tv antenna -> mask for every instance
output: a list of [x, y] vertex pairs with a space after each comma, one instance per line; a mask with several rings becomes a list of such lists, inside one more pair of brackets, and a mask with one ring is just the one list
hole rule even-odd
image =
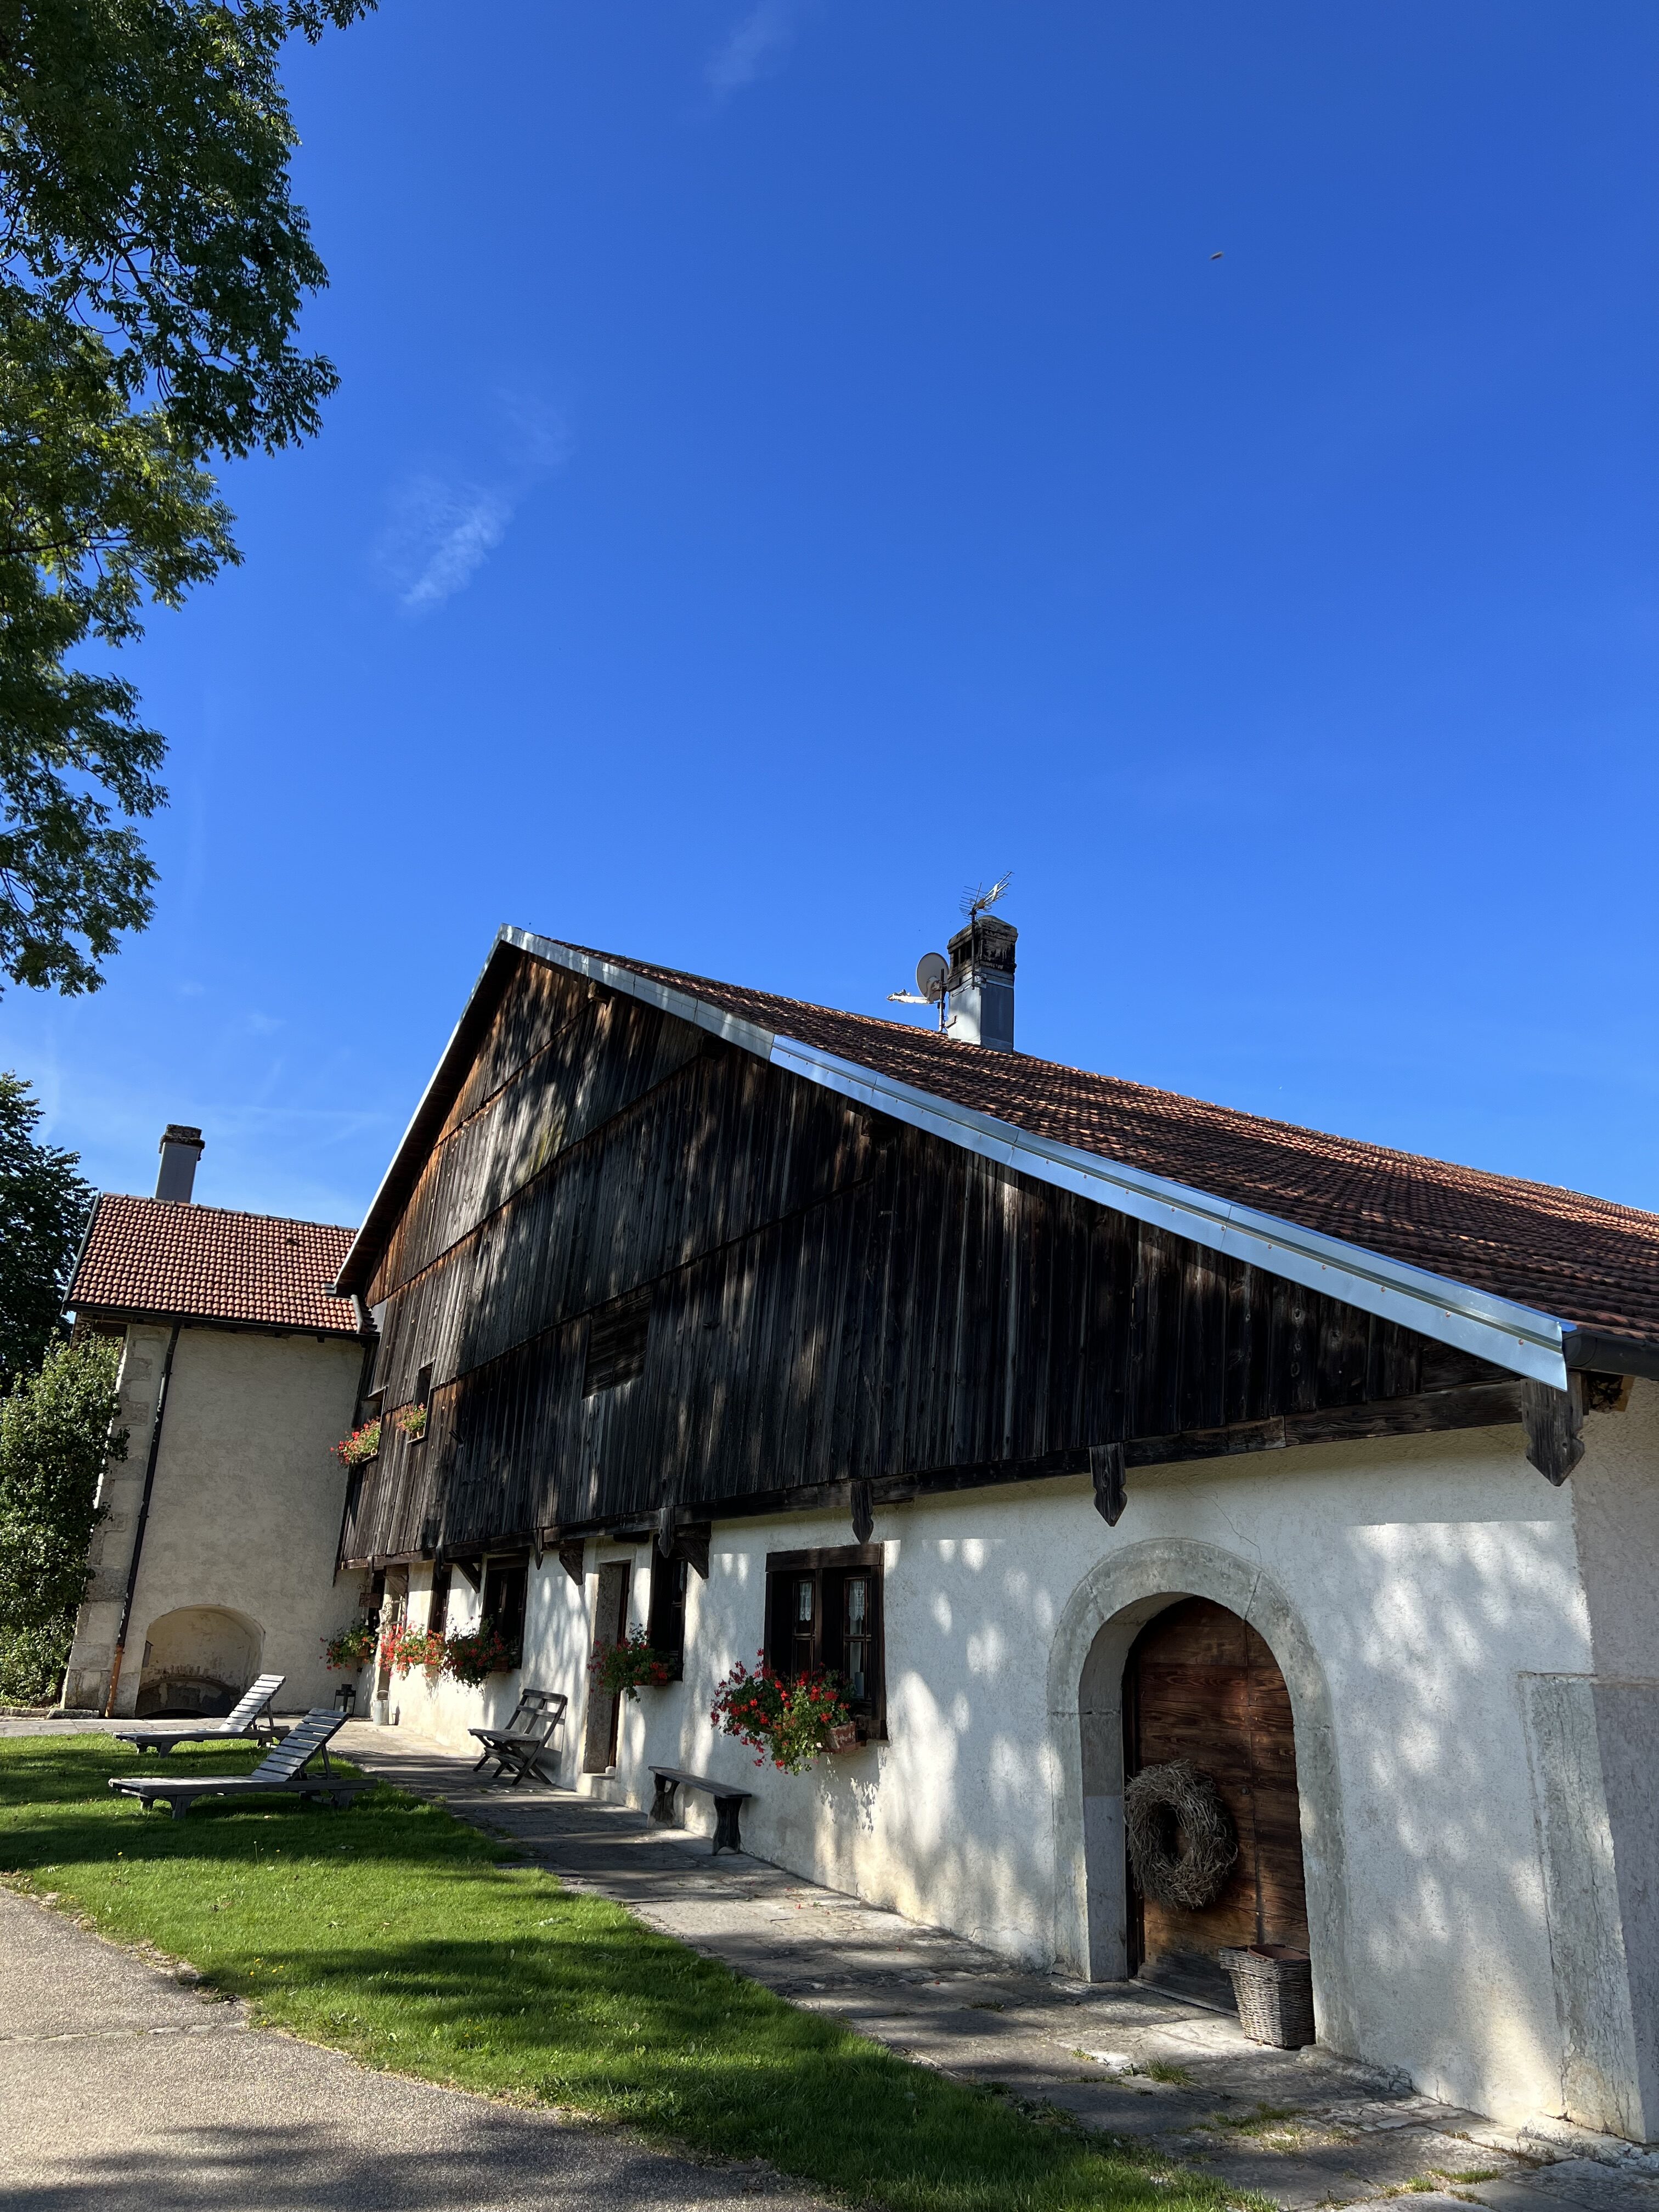
[[960, 904], [961, 910], [971, 923], [983, 912], [1004, 896], [1011, 882], [1013, 870], [1006, 872], [988, 889], [982, 884], [968, 887], [963, 892]]
[[[954, 1024], [955, 1017], [949, 1014], [946, 983], [951, 966], [945, 955], [930, 951], [919, 960], [915, 973], [916, 991], [900, 991], [889, 994], [890, 1002], [933, 1006], [938, 1009], [939, 1032], [945, 1035]], [[980, 915], [1004, 896], [1012, 878], [1010, 869], [988, 888], [982, 884], [967, 888], [963, 896], [960, 907], [973, 928]]]

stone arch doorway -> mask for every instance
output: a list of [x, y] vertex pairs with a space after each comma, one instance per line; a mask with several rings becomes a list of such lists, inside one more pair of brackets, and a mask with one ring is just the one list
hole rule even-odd
[[264, 1633], [256, 1620], [228, 1608], [198, 1605], [177, 1608], [152, 1620], [147, 1631], [142, 1673], [134, 1710], [139, 1718], [163, 1715], [219, 1717], [228, 1713], [258, 1674]]
[[1282, 1672], [1263, 1637], [1237, 1613], [1208, 1598], [1188, 1597], [1162, 1608], [1139, 1631], [1125, 1660], [1122, 1689], [1122, 1757], [1125, 1783], [1141, 1770], [1182, 1759], [1212, 1779], [1235, 1824], [1239, 1856], [1218, 1895], [1201, 1910], [1170, 1907], [1142, 1894], [1131, 1867], [1127, 1878], [1126, 1963], [1128, 1972], [1181, 1994], [1230, 2005], [1231, 1988], [1216, 1955], [1222, 1947], [1269, 1943], [1310, 1948], [1291, 1702]]
[[1331, 1698], [1322, 1664], [1299, 1615], [1278, 1584], [1255, 1563], [1194, 1539], [1160, 1538], [1113, 1547], [1083, 1576], [1062, 1612], [1050, 1647], [1048, 1689], [1054, 1818], [1054, 1956], [1061, 1965], [1093, 1980], [1123, 1978], [1128, 1972], [1128, 1891], [1122, 1813], [1124, 1765], [1122, 1689], [1125, 1663], [1139, 1633], [1155, 1617], [1186, 1597], [1205, 1596], [1237, 1614], [1259, 1633], [1281, 1672], [1292, 1711], [1306, 1905], [1320, 2042], [1340, 2052], [1359, 2052], [1358, 2015], [1349, 1958], [1348, 1905], [1341, 1785]]

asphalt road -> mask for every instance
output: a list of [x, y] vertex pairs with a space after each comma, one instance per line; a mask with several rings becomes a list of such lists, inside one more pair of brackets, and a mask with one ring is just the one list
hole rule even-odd
[[249, 2025], [242, 2006], [207, 2000], [137, 1956], [84, 1932], [51, 1909], [0, 1888], [0, 2202], [4, 2212], [653, 2212], [670, 2207], [710, 2212], [820, 2212], [767, 2170], [702, 2164], [645, 2148], [623, 2136], [367, 2069], [343, 2056]]

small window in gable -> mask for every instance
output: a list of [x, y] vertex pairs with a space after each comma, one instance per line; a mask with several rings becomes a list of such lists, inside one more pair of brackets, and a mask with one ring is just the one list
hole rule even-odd
[[583, 1389], [585, 1398], [636, 1378], [644, 1369], [649, 1316], [649, 1291], [635, 1293], [597, 1310], [590, 1319]]

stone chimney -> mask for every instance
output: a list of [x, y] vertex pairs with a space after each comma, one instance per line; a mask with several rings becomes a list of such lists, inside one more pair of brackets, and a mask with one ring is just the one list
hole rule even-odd
[[952, 1040], [1001, 1050], [1014, 1050], [1014, 992], [1016, 927], [988, 914], [980, 914], [949, 940], [950, 968], [946, 985], [953, 1024], [947, 1033]]
[[204, 1146], [200, 1128], [178, 1125], [167, 1125], [160, 1141], [161, 1161], [155, 1195], [157, 1199], [190, 1203], [192, 1196], [194, 1176]]

